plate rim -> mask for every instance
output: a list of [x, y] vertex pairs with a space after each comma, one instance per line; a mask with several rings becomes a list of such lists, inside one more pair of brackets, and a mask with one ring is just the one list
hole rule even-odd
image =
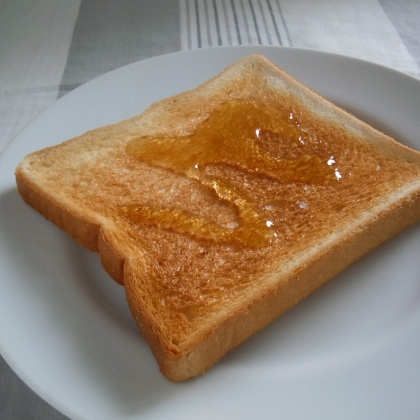
[[[411, 82], [414, 82], [420, 86], [420, 81], [413, 76], [407, 74], [380, 64], [344, 55], [321, 51], [297, 48], [270, 46], [259, 47], [255, 46], [240, 46], [238, 47], [228, 47], [206, 48], [196, 50], [180, 51], [153, 57], [133, 63], [124, 66], [101, 75], [78, 87], [49, 106], [28, 123], [15, 137], [0, 154], [0, 167], [4, 166], [3, 164], [15, 150], [18, 144], [33, 128], [39, 118], [45, 118], [52, 108], [56, 107], [57, 103], [61, 103], [72, 100], [74, 95], [78, 95], [86, 89], [86, 85], [94, 83], [102, 83], [102, 80], [115, 74], [125, 68], [138, 66], [145, 62], [152, 63], [157, 63], [161, 60], [172, 60], [174, 56], [193, 55], [205, 54], [211, 51], [217, 55], [214, 51], [218, 49], [223, 50], [240, 50], [246, 55], [246, 51], [252, 51], [261, 50], [262, 52], [267, 50], [276, 51], [282, 51], [289, 50], [297, 54], [307, 54], [319, 56], [326, 56], [341, 60], [356, 62], [363, 66], [368, 65], [386, 72], [390, 72]], [[38, 383], [34, 383], [33, 378], [29, 377], [22, 370], [17, 360], [14, 360], [13, 355], [9, 355], [3, 342], [0, 339], [0, 352], [5, 360], [23, 381], [37, 394], [51, 405], [64, 414], [73, 417], [77, 417], [81, 414], [72, 411], [71, 407], [62, 406], [62, 402], [55, 399], [54, 393], [49, 392], [49, 390], [40, 389]], [[6, 181], [0, 183], [0, 194], [4, 194], [11, 187], [10, 180], [8, 185]]]

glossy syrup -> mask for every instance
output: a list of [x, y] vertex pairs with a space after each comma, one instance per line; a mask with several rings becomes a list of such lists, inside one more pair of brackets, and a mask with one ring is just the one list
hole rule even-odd
[[[301, 126], [292, 111], [280, 108], [274, 109], [263, 104], [242, 100], [232, 100], [222, 104], [205, 120], [199, 125], [192, 135], [181, 137], [142, 137], [130, 141], [126, 148], [127, 153], [152, 166], [162, 168], [198, 181], [216, 194], [219, 200], [226, 201], [234, 205], [238, 213], [238, 221], [221, 225], [201, 215], [194, 215], [176, 208], [156, 208], [145, 206], [126, 206], [123, 210], [126, 216], [134, 221], [171, 230], [197, 238], [223, 243], [235, 243], [246, 247], [259, 248], [268, 245], [277, 236], [275, 224], [264, 215], [256, 201], [246, 193], [246, 189], [237, 183], [233, 186], [227, 180], [209, 174], [206, 170], [209, 166], [229, 167], [246, 175], [265, 179], [274, 184], [291, 184], [328, 185], [339, 182], [342, 177], [336, 166], [336, 161], [330, 150], [318, 150], [310, 132]], [[287, 205], [280, 200], [272, 206]]]

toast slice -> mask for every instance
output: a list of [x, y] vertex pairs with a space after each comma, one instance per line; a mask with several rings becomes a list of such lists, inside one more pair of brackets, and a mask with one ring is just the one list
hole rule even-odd
[[420, 153], [403, 146], [342, 110], [301, 84], [261, 56], [254, 55], [241, 59], [199, 87], [155, 103], [141, 115], [112, 125], [96, 129], [61, 144], [27, 155], [16, 170], [17, 185], [23, 200], [88, 249], [99, 253], [103, 266], [113, 279], [125, 287], [128, 303], [141, 332], [149, 344], [163, 374], [172, 381], [180, 381], [204, 373], [229, 350], [272, 321], [367, 252], [420, 218]]

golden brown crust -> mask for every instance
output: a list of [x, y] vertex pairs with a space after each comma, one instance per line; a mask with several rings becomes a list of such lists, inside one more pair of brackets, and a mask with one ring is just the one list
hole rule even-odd
[[97, 245], [98, 241], [99, 225], [83, 219], [82, 215], [75, 214], [60, 203], [55, 202], [38, 188], [23, 172], [19, 167], [16, 172], [16, 180], [19, 193], [25, 202], [64, 231], [81, 245], [91, 251], [98, 252], [98, 247]]
[[107, 237], [106, 231], [101, 229], [98, 236], [97, 245], [100, 256], [101, 263], [103, 267], [112, 278], [119, 284], [124, 285], [124, 267], [125, 257], [121, 253], [117, 244], [114, 243], [111, 239]]
[[[170, 380], [181, 381], [206, 371], [229, 350], [266, 325], [367, 252], [420, 218], [420, 153], [410, 150], [351, 116], [303, 86], [261, 57], [249, 57], [238, 62], [198, 88], [154, 104], [139, 117], [93, 131], [61, 145], [30, 155], [17, 169], [16, 178], [19, 191], [25, 201], [88, 249], [99, 252], [103, 266], [114, 280], [125, 286], [128, 303], [140, 330], [149, 344], [163, 374]], [[232, 217], [232, 209], [217, 202], [196, 181], [147, 165], [124, 153], [127, 142], [139, 136], [188, 135], [221, 104], [233, 98], [253, 98], [261, 96], [267, 104], [277, 105], [279, 91], [282, 101], [294, 109], [300, 102], [315, 114], [306, 121], [327, 139], [335, 137], [341, 142], [348, 142], [357, 135], [366, 143], [367, 164], [374, 168], [371, 153], [376, 153], [384, 163], [390, 163], [391, 173], [372, 178], [383, 184], [367, 186], [357, 199], [361, 202], [338, 212], [320, 200], [308, 201], [313, 209], [307, 222], [300, 212], [289, 228], [295, 229], [296, 238], [284, 236], [285, 245], [261, 250], [232, 249], [222, 244], [204, 243], [172, 231], [129, 222], [120, 209], [134, 205], [177, 206], [193, 214], [202, 212], [220, 223]], [[264, 182], [249, 178], [250, 192], [263, 203], [275, 196]], [[319, 228], [316, 208], [328, 210], [329, 228]], [[299, 238], [308, 231], [302, 230], [301, 223], [308, 223], [314, 231], [309, 232], [309, 240]], [[298, 193], [291, 202], [296, 203], [297, 197], [312, 187], [293, 185]], [[325, 186], [320, 190], [333, 204], [335, 199]], [[52, 176], [55, 164], [62, 172], [59, 178]], [[234, 182], [238, 172], [232, 171], [226, 174]], [[353, 196], [340, 192], [349, 201]], [[209, 280], [207, 274], [215, 277]]]

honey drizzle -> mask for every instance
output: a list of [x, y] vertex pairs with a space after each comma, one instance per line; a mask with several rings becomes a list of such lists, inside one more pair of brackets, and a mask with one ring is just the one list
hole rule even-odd
[[252, 200], [241, 186], [234, 186], [223, 180], [207, 174], [205, 169], [210, 165], [228, 166], [245, 173], [264, 178], [283, 184], [300, 183], [322, 185], [330, 184], [340, 179], [327, 156], [316, 151], [308, 142], [308, 134], [294, 118], [293, 114], [280, 109], [274, 111], [261, 103], [239, 100], [232, 100], [222, 104], [205, 120], [199, 125], [192, 135], [181, 137], [142, 137], [130, 141], [126, 148], [127, 153], [152, 166], [165, 169], [196, 180], [214, 192], [220, 200], [228, 201], [238, 209], [239, 221], [223, 226], [201, 215], [194, 215], [176, 208], [153, 208], [146, 206], [129, 205], [122, 209], [125, 216], [132, 219], [136, 222], [171, 230], [198, 238], [224, 243], [236, 243], [247, 247], [258, 248], [268, 245], [277, 235], [273, 223], [262, 215], [257, 203]]

